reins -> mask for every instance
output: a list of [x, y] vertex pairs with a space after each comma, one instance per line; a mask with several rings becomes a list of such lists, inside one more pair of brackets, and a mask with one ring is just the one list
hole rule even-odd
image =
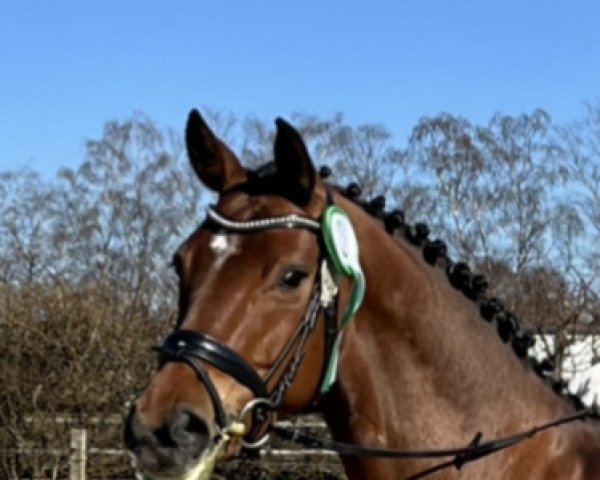
[[510, 436], [482, 442], [482, 433], [478, 432], [467, 446], [454, 448], [425, 450], [400, 450], [384, 448], [366, 447], [354, 444], [333, 441], [305, 433], [296, 428], [291, 428], [275, 425], [271, 426], [271, 433], [276, 435], [280, 438], [309, 448], [318, 449], [334, 452], [342, 456], [366, 457], [396, 459], [432, 459], [448, 457], [452, 458], [410, 476], [405, 480], [415, 480], [420, 479], [447, 468], [454, 467], [459, 470], [466, 464], [510, 447], [529, 439], [546, 430], [579, 420], [600, 419], [600, 411], [596, 407], [578, 411], [574, 414], [534, 427], [530, 429]]

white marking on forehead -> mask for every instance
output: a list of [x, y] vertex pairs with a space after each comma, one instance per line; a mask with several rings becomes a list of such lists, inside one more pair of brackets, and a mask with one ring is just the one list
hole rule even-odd
[[210, 246], [216, 257], [216, 268], [220, 269], [226, 260], [231, 256], [239, 252], [238, 245], [239, 247], [239, 238], [236, 236], [227, 235], [222, 233], [214, 234], [210, 242]]

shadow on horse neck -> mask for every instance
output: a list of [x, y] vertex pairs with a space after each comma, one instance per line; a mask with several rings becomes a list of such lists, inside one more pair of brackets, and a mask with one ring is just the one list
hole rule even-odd
[[[575, 412], [574, 408], [542, 382], [508, 345], [500, 341], [492, 323], [481, 320], [478, 305], [453, 287], [435, 257], [397, 235], [389, 235], [387, 226], [320, 180], [300, 135], [287, 123], [278, 119], [274, 163], [253, 173], [243, 168], [233, 153], [212, 133], [197, 111], [190, 113], [185, 137], [192, 167], [204, 185], [219, 193], [219, 200], [205, 222], [180, 246], [174, 258], [180, 281], [179, 326], [160, 348], [162, 365], [135, 404], [125, 427], [125, 440], [149, 478], [184, 478], [206, 459], [237, 417], [245, 423], [245, 439], [234, 438], [220, 455], [224, 461], [239, 452], [239, 442], [257, 440], [275, 416], [293, 415], [316, 405], [322, 411], [335, 439], [367, 446], [403, 449], [431, 449], [466, 445], [478, 431], [487, 439], [510, 435]], [[465, 466], [461, 471], [445, 470], [434, 478], [538, 479], [600, 479], [600, 434], [597, 427], [578, 422], [542, 433], [529, 441]], [[331, 264], [332, 251], [325, 240], [323, 213], [333, 204], [347, 212], [360, 246], [360, 264], [367, 284], [363, 303], [343, 332], [337, 379], [330, 390], [321, 395], [322, 381], [331, 356], [328, 317], [337, 328], [353, 287], [352, 279], [338, 273], [337, 313], [333, 315], [322, 298], [324, 272]], [[434, 461], [342, 458], [349, 479], [403, 479], [432, 465]], [[275, 415], [242, 415], [254, 398], [268, 396]]]

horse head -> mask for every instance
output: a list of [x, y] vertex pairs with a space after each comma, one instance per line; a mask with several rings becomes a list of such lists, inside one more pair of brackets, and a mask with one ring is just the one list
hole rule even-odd
[[[335, 296], [333, 274], [328, 270], [321, 224], [323, 213], [331, 202], [330, 194], [316, 172], [306, 147], [297, 131], [283, 120], [278, 119], [273, 162], [257, 171], [245, 170], [235, 155], [209, 128], [196, 110], [190, 113], [186, 129], [187, 152], [194, 170], [201, 182], [219, 195], [217, 204], [209, 209], [206, 220], [177, 249], [172, 261], [179, 279], [179, 312], [177, 328], [158, 349], [161, 366], [136, 402], [126, 423], [125, 439], [136, 458], [140, 469], [152, 478], [185, 478], [207, 459], [216, 455], [224, 437], [231, 438], [234, 428], [238, 441], [228, 442], [228, 453], [218, 452], [219, 456], [232, 454], [239, 443], [248, 444], [260, 439], [275, 409], [280, 416], [306, 409], [319, 395], [337, 325], [331, 296]], [[342, 280], [342, 289], [347, 292], [349, 280]]]

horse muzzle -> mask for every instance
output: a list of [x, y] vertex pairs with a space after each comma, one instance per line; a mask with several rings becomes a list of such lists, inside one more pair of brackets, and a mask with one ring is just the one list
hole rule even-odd
[[126, 420], [124, 430], [124, 440], [127, 447], [133, 455], [136, 468], [147, 477], [153, 480], [197, 480], [203, 478], [203, 471], [207, 471], [206, 478], [208, 478], [220, 453], [220, 445], [207, 422], [193, 413], [185, 410], [179, 410], [173, 413], [161, 427], [153, 429], [143, 424], [135, 408], [132, 408]]

